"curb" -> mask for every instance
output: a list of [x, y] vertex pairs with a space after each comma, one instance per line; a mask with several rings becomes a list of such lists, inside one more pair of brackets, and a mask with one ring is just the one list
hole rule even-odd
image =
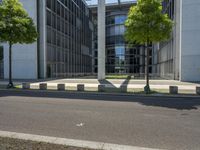
[[110, 150], [159, 150], [161, 149], [156, 149], [140, 147], [124, 145], [113, 144], [100, 142], [87, 141], [71, 139], [61, 138], [55, 137], [45, 136], [30, 134], [18, 133], [14, 132], [0, 131], [0, 137], [12, 138], [22, 140], [28, 140], [38, 142], [42, 142], [54, 144], [69, 146], [74, 147], [86, 148], [93, 149]]
[[168, 98], [166, 97], [173, 98], [184, 98], [182, 97], [189, 98], [200, 98], [200, 95], [180, 94], [175, 95], [163, 94], [152, 94], [148, 95], [142, 94], [136, 94], [132, 93], [134, 94], [126, 93], [114, 93], [98, 92], [91, 92], [83, 91], [85, 92], [77, 91], [64, 91], [50, 90], [46, 90], [32, 89], [28, 90], [24, 89], [0, 89], [0, 91], [6, 91], [23, 92], [42, 92], [57, 93], [74, 94], [83, 94], [100, 95], [117, 96], [127, 96], [144, 97], [164, 97]]

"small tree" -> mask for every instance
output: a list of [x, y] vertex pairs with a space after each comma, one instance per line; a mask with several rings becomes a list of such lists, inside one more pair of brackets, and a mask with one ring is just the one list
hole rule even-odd
[[149, 47], [151, 43], [164, 41], [169, 39], [171, 35], [173, 24], [172, 20], [170, 19], [169, 18], [167, 14], [163, 14], [162, 11], [162, 1], [160, 0], [138, 0], [136, 6], [132, 6], [130, 9], [127, 20], [126, 19], [125, 25], [127, 29], [125, 35], [126, 40], [131, 43], [135, 43], [145, 45], [146, 57], [146, 81], [145, 92], [148, 93], [150, 92], [149, 79], [149, 51], [150, 47]]
[[12, 48], [13, 44], [17, 44], [18, 43], [23, 44], [27, 44], [35, 42], [37, 39], [37, 33], [36, 28], [33, 21], [28, 15], [28, 14], [23, 7], [23, 5], [17, 0], [3, 0], [1, 4], [0, 5], [0, 41], [4, 42], [8, 42], [9, 46], [9, 81], [8, 88], [12, 88], [13, 87], [12, 76]]

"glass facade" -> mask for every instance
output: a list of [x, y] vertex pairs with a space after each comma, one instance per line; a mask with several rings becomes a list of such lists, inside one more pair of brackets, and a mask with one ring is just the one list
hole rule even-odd
[[[109, 74], [125, 74], [144, 73], [145, 69], [145, 55], [143, 47], [139, 46], [131, 45], [126, 42], [124, 38], [124, 34], [126, 29], [124, 24], [127, 18], [127, 16], [129, 9], [131, 5], [127, 5], [123, 5], [107, 6], [106, 11], [106, 73]], [[96, 44], [95, 61], [94, 72], [97, 73], [97, 54], [97, 44]], [[96, 14], [95, 10], [93, 10], [93, 14], [95, 19], [97, 18], [97, 14]], [[96, 38], [95, 41], [96, 42]]]
[[[176, 34], [175, 36], [176, 31], [175, 30], [172, 32], [172, 36], [168, 41], [162, 42], [160, 42], [159, 45], [154, 45], [154, 56], [156, 61], [154, 62], [155, 70], [154, 72], [158, 73], [158, 75], [164, 78], [171, 79], [176, 79], [174, 72], [175, 72], [175, 63], [174, 59], [175, 55], [174, 55], [176, 50], [175, 45], [175, 40]], [[163, 8], [163, 13], [168, 14], [168, 15], [171, 19], [175, 21], [175, 0], [163, 0], [162, 4]]]
[[111, 11], [107, 12], [106, 23], [106, 72], [109, 73], [117, 73], [121, 74], [126, 73], [139, 73], [140, 71], [140, 48], [138, 47], [131, 47], [125, 42], [124, 38], [125, 28], [124, 24], [127, 18], [127, 14], [128, 10], [127, 11], [123, 10], [117, 10], [115, 11]]
[[92, 29], [93, 25], [91, 21], [91, 14], [85, 3], [81, 0], [46, 0], [46, 13], [47, 43], [47, 52], [46, 56], [47, 60], [47, 77], [49, 78], [66, 77], [70, 77], [91, 74], [92, 72]]

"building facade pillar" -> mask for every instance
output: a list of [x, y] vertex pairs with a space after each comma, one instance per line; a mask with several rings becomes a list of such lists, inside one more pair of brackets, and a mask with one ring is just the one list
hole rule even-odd
[[105, 0], [98, 0], [98, 80], [102, 80], [105, 79], [105, 40], [106, 42], [105, 37], [105, 32], [106, 34], [105, 27]]

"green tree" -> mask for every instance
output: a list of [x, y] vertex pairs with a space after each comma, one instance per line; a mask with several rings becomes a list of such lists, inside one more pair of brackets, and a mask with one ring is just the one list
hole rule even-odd
[[126, 40], [131, 43], [135, 43], [145, 45], [146, 57], [146, 85], [144, 89], [147, 94], [150, 92], [149, 79], [149, 55], [150, 45], [155, 42], [159, 42], [164, 41], [169, 39], [171, 35], [173, 25], [173, 21], [168, 17], [168, 15], [163, 13], [162, 10], [162, 0], [138, 0], [136, 6], [132, 6], [130, 9], [127, 20], [126, 19], [125, 25], [127, 29], [125, 35]]
[[8, 88], [12, 88], [13, 87], [12, 76], [12, 48], [13, 44], [17, 44], [18, 43], [23, 44], [27, 44], [35, 42], [37, 39], [38, 34], [36, 30], [36, 28], [33, 21], [28, 15], [28, 14], [23, 7], [23, 5], [17, 0], [3, 0], [1, 4], [0, 5], [0, 41], [3, 42], [7, 42], [9, 45], [9, 81]]

